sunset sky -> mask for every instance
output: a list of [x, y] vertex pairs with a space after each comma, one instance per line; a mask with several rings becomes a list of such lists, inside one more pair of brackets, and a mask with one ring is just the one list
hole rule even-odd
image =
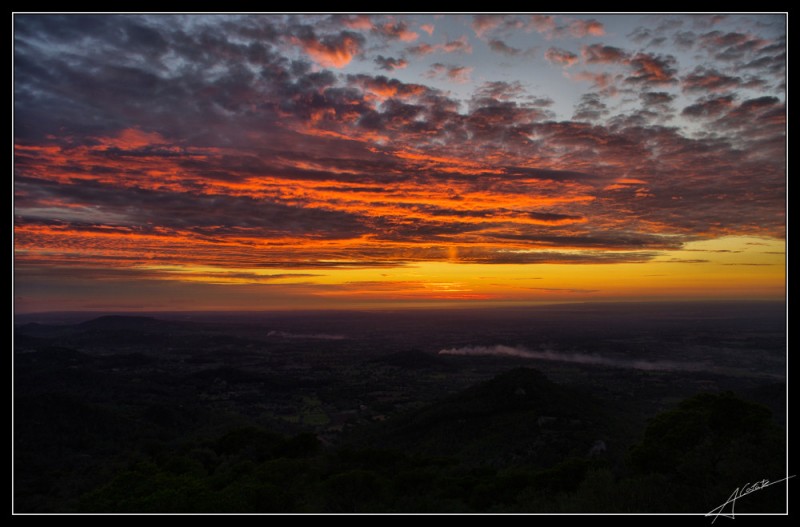
[[540, 302], [784, 298], [786, 222], [786, 20], [784, 15], [80, 15], [18, 15], [14, 15], [14, 295], [16, 312], [339, 308], [516, 305]]

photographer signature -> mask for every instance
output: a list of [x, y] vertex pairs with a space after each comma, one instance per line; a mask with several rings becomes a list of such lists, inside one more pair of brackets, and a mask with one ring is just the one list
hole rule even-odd
[[[766, 479], [750, 484], [748, 483], [741, 487], [735, 489], [726, 502], [707, 513], [706, 516], [714, 516], [713, 524], [719, 516], [735, 519], [735, 508], [736, 500], [742, 497], [767, 487], [787, 480], [796, 476], [792, 475], [777, 481], [770, 481]], [[730, 506], [730, 513], [724, 512], [729, 504]]]

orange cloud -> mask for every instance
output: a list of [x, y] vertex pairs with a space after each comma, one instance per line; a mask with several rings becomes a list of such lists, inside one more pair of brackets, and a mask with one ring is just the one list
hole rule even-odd
[[313, 38], [303, 39], [293, 38], [294, 43], [298, 45], [316, 62], [322, 66], [327, 67], [341, 68], [349, 64], [355, 56], [361, 52], [361, 41], [353, 34], [342, 34], [338, 38], [326, 40], [321, 40]]

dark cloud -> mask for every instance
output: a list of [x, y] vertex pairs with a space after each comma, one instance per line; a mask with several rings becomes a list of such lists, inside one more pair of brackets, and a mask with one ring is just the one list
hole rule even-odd
[[763, 56], [742, 65], [742, 68], [764, 70], [776, 75], [784, 73], [786, 66], [786, 53], [773, 56]]
[[601, 36], [605, 34], [604, 24], [594, 19], [590, 19], [588, 20], [573, 20], [567, 25], [569, 33], [574, 37], [581, 38], [588, 36]]
[[721, 265], [730, 266], [772, 266], [777, 264], [757, 263], [724, 263]]
[[491, 50], [495, 52], [503, 54], [509, 56], [516, 56], [522, 53], [523, 50], [508, 45], [501, 40], [497, 39], [491, 39], [488, 44]]
[[373, 27], [372, 31], [379, 36], [389, 40], [398, 40], [406, 42], [410, 42], [416, 40], [419, 36], [416, 32], [412, 31], [404, 21], [400, 21], [396, 22], [387, 22]]
[[660, 85], [669, 84], [677, 82], [676, 73], [677, 60], [671, 55], [655, 55], [644, 53], [638, 53], [629, 59], [628, 63], [632, 70], [632, 74], [626, 78], [626, 82], [647, 85]]
[[737, 61], [751, 56], [769, 44], [766, 40], [743, 33], [731, 32], [712, 31], [699, 36], [700, 46], [712, 54], [715, 59], [723, 61]]
[[472, 28], [479, 37], [483, 38], [492, 33], [504, 33], [510, 30], [518, 29], [522, 29], [526, 27], [527, 23], [523, 16], [509, 15], [500, 15], [482, 14], [480, 15], [473, 15]]
[[512, 30], [535, 31], [544, 35], [547, 39], [568, 37], [581, 38], [589, 36], [601, 36], [605, 34], [604, 24], [595, 19], [576, 19], [572, 17], [556, 17], [549, 15], [499, 15], [484, 14], [473, 16], [472, 27], [478, 37], [485, 38], [489, 35], [504, 34]]
[[429, 70], [424, 75], [429, 78], [445, 78], [457, 83], [464, 83], [468, 81], [470, 73], [473, 68], [471, 67], [448, 64], [437, 63], [430, 64]]
[[472, 53], [472, 48], [465, 35], [460, 38], [432, 45], [425, 43], [421, 43], [417, 45], [407, 47], [405, 51], [409, 54], [416, 56], [424, 56], [435, 52], [448, 53]]
[[570, 75], [570, 77], [576, 79], [574, 80], [588, 81], [592, 83], [592, 87], [601, 90], [612, 90], [615, 94], [616, 90], [615, 81], [619, 77], [606, 72], [598, 73], [583, 70]]
[[488, 81], [479, 86], [476, 90], [475, 95], [475, 99], [482, 99], [487, 98], [501, 100], [507, 100], [522, 97], [525, 93], [525, 89], [519, 81], [508, 82], [504, 81]]
[[424, 56], [432, 53], [437, 50], [434, 46], [426, 43], [421, 43], [414, 46], [407, 47], [405, 50], [407, 53], [416, 56]]
[[582, 96], [573, 116], [573, 119], [581, 121], [593, 121], [598, 120], [606, 116], [610, 113], [607, 106], [603, 101], [602, 97], [595, 93], [587, 93]]
[[578, 57], [576, 54], [560, 48], [549, 48], [545, 53], [545, 57], [549, 62], [569, 67], [578, 62]]
[[[184, 192], [161, 192], [136, 188], [118, 188], [114, 186], [87, 182], [80, 185], [54, 185], [42, 180], [26, 179], [18, 182], [20, 189], [27, 192], [29, 196], [36, 193], [55, 194], [66, 204], [81, 205], [92, 209], [98, 219], [103, 217], [114, 218], [113, 222], [118, 226], [141, 227], [154, 224], [173, 229], [188, 229], [196, 233], [217, 236], [247, 231], [266, 237], [278, 236], [291, 233], [300, 234], [312, 232], [320, 238], [338, 238], [351, 236], [352, 232], [365, 232], [365, 227], [356, 215], [287, 205], [264, 199], [228, 196], [207, 196]], [[21, 221], [38, 220], [21, 211], [17, 218]]]
[[653, 32], [650, 28], [642, 27], [641, 26], [636, 28], [625, 36], [629, 38], [636, 43], [641, 44], [653, 37]]
[[693, 72], [682, 79], [682, 87], [685, 92], [719, 92], [732, 90], [740, 86], [742, 82], [741, 77], [734, 77], [721, 73], [718, 70], [701, 67], [697, 67]]
[[397, 59], [392, 57], [385, 57], [379, 54], [374, 60], [380, 69], [387, 71], [393, 71], [396, 69], [402, 69], [408, 67], [408, 60], [401, 58]]
[[628, 52], [616, 47], [597, 44], [582, 47], [582, 55], [586, 63], [620, 63], [625, 62], [628, 58]]
[[472, 53], [472, 48], [467, 39], [465, 35], [460, 38], [446, 42], [440, 46], [441, 50], [448, 53]]
[[698, 264], [709, 263], [711, 260], [703, 259], [689, 259], [675, 258], [671, 258], [667, 260], [658, 260], [659, 263], [670, 263], [691, 264]]
[[713, 14], [703, 15], [698, 14], [694, 15], [693, 14], [691, 19], [692, 23], [695, 28], [704, 29], [712, 27], [722, 22], [729, 17], [728, 15], [722, 14]]
[[504, 19], [505, 19], [503, 15], [487, 15], [473, 15], [473, 19], [472, 26], [474, 30], [479, 36], [483, 36], [486, 32], [496, 28], [502, 24]]
[[709, 118], [716, 117], [728, 111], [732, 108], [735, 97], [732, 95], [724, 95], [726, 96], [713, 97], [701, 100], [696, 103], [686, 107], [682, 110], [682, 115], [695, 118]]
[[676, 96], [665, 92], [645, 92], [640, 94], [640, 98], [645, 106], [661, 106], [666, 105], [670, 103], [674, 100]]
[[[763, 96], [758, 98], [748, 99], [743, 101], [717, 120], [715, 125], [728, 127], [732, 129], [748, 129], [754, 143], [763, 140], [773, 146], [769, 147], [774, 149], [778, 146], [778, 142], [783, 134], [786, 123], [786, 106], [775, 96]], [[767, 144], [759, 144], [763, 153], [767, 152]], [[773, 153], [778, 155], [780, 149]]]
[[688, 50], [693, 48], [697, 41], [697, 36], [695, 32], [689, 31], [684, 31], [680, 32], [676, 32], [673, 36], [673, 42], [679, 49], [684, 50]]

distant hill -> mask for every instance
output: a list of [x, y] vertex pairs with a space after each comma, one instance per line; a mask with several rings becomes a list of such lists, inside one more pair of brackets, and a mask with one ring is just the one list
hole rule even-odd
[[427, 455], [457, 457], [463, 460], [475, 459], [477, 464], [504, 466], [521, 464], [545, 468], [571, 457], [585, 457], [602, 440], [603, 450], [608, 444], [610, 449], [618, 442], [611, 419], [599, 401], [570, 387], [555, 384], [535, 369], [517, 368], [437, 402], [377, 425], [355, 442], [371, 447], [400, 449]]

